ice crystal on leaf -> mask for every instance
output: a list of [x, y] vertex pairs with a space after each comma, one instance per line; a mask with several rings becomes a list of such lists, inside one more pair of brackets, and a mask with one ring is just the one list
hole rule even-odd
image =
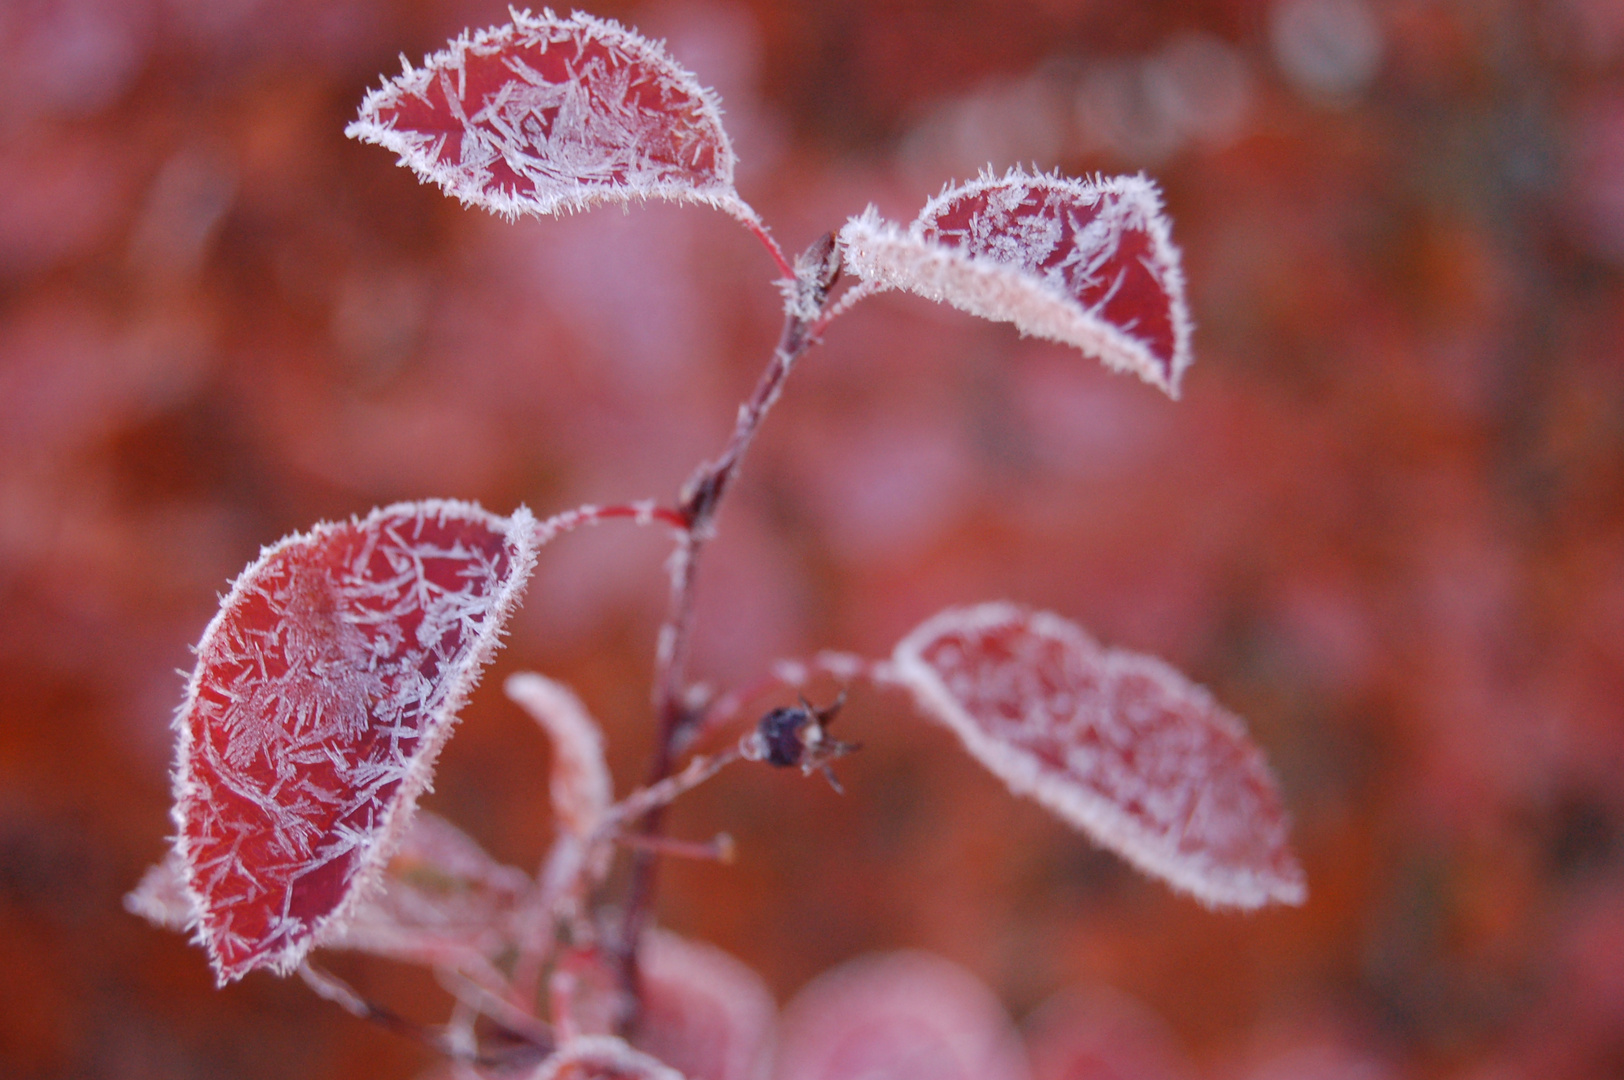
[[416, 69], [403, 59], [404, 72], [368, 94], [346, 134], [397, 152], [402, 163], [462, 201], [505, 216], [570, 212], [602, 203], [653, 197], [715, 206], [749, 223], [759, 220], [734, 191], [735, 158], [713, 95], [656, 44], [615, 23], [578, 12], [561, 19], [549, 10], [538, 16], [515, 10], [512, 23], [460, 37]]
[[906, 289], [988, 319], [1014, 323], [1023, 333], [1073, 345], [1116, 369], [1130, 371], [1176, 398], [1181, 376], [1190, 363], [1190, 324], [1180, 260], [1156, 187], [1144, 176], [1084, 180], [1012, 170], [1000, 178], [986, 173], [973, 182], [947, 189], [929, 202], [906, 232], [871, 210], [850, 220], [840, 233], [847, 269], [877, 287]]
[[1030, 796], [1145, 871], [1210, 904], [1252, 908], [1274, 901], [1296, 904], [1305, 898], [1304, 878], [1287, 845], [1287, 819], [1267, 765], [1238, 720], [1169, 666], [1149, 656], [1102, 648], [1077, 626], [1057, 616], [999, 603], [945, 611], [916, 628], [894, 650], [893, 671], [926, 713], [954, 730], [974, 757], [1018, 793]]
[[338, 934], [404, 834], [418, 795], [426, 789], [435, 758], [515, 605], [534, 565], [537, 524], [526, 509], [502, 519], [468, 503], [428, 501], [390, 506], [348, 523], [325, 524], [269, 547], [239, 576], [198, 646], [198, 661], [177, 719], [176, 844], [197, 914], [198, 932], [222, 983], [264, 966], [284, 974], [293, 969], [327, 926]]

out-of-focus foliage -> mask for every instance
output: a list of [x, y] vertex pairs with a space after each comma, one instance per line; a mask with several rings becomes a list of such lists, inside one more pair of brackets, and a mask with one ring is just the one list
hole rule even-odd
[[[942, 605], [1000, 595], [1068, 613], [1112, 643], [1165, 656], [1247, 720], [1280, 776], [1311, 891], [1306, 908], [1244, 917], [1211, 914], [1140, 879], [989, 779], [897, 698], [854, 692], [840, 725], [866, 748], [840, 764], [846, 796], [766, 770], [702, 788], [671, 816], [677, 835], [735, 834], [739, 863], [668, 867], [661, 915], [684, 936], [718, 944], [763, 973], [780, 1000], [837, 962], [873, 949], [925, 947], [969, 967], [1018, 1018], [1066, 987], [1132, 995], [1135, 1033], [1164, 1022], [1203, 1075], [1608, 1075], [1624, 1054], [1624, 234], [1624, 18], [1609, 0], [1393, 0], [789, 4], [672, 0], [594, 8], [649, 32], [721, 94], [739, 158], [738, 187], [793, 251], [873, 202], [893, 221], [984, 166], [1155, 172], [1187, 261], [1196, 360], [1177, 403], [1056, 347], [905, 295], [871, 299], [831, 328], [766, 428], [702, 577], [696, 667], [723, 683], [754, 676], [773, 658], [831, 645], [876, 655]], [[0, 892], [0, 1072], [8, 1076], [410, 1076], [426, 1052], [341, 1014], [297, 985], [258, 976], [217, 994], [197, 951], [125, 914], [118, 900], [161, 853], [169, 798], [170, 715], [218, 591], [271, 538], [398, 499], [443, 496], [547, 512], [587, 500], [666, 496], [722, 439], [777, 330], [780, 300], [757, 244], [723, 214], [660, 205], [510, 226], [444, 199], [341, 131], [377, 76], [507, 12], [467, 3], [23, 0], [0, 9]], [[603, 529], [546, 548], [502, 662], [566, 679], [604, 723], [620, 788], [636, 779], [648, 744], [647, 669], [663, 587], [660, 535]], [[501, 861], [532, 866], [550, 832], [545, 739], [487, 680], [446, 752], [427, 806], [466, 827]], [[332, 966], [361, 989], [409, 1014], [441, 992], [385, 963], [334, 956]]]

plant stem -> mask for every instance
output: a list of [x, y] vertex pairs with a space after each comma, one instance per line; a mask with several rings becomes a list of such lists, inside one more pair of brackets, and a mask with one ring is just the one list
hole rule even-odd
[[[745, 455], [795, 363], [818, 339], [811, 329], [821, 316], [827, 293], [838, 273], [839, 261], [833, 233], [814, 244], [796, 260], [795, 289], [788, 299], [781, 337], [750, 398], [741, 406], [732, 435], [720, 454], [697, 469], [684, 486], [677, 506], [686, 523], [672, 556], [667, 616], [658, 636], [653, 687], [653, 704], [657, 727], [656, 743], [645, 783], [651, 787], [670, 777], [680, 745], [699, 717], [688, 696], [687, 667], [693, 612], [693, 593], [699, 557], [713, 534], [716, 510], [737, 477]], [[658, 861], [653, 850], [641, 850], [634, 855], [628, 894], [617, 939], [611, 943], [617, 954], [621, 984], [633, 1009], [638, 1001], [637, 944], [650, 917], [657, 880]], [[655, 837], [663, 826], [664, 806], [652, 808], [642, 819], [641, 836]], [[636, 1013], [625, 1018], [624, 1028], [635, 1027]]]

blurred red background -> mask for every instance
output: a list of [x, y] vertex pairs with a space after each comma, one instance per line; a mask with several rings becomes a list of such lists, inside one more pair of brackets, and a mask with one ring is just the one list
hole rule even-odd
[[[672, 865], [660, 904], [667, 925], [722, 946], [762, 972], [782, 1000], [831, 964], [872, 950], [925, 947], [969, 967], [1020, 1018], [1060, 991], [1128, 994], [1162, 1019], [1197, 1071], [1210, 1076], [1605, 1077], [1624, 1072], [1624, 11], [1614, 0], [1230, 0], [959, 3], [659, 1], [595, 7], [656, 36], [723, 96], [745, 196], [795, 251], [870, 203], [904, 221], [946, 180], [1020, 162], [1072, 172], [1147, 170], [1163, 185], [1190, 280], [1197, 360], [1177, 405], [1068, 351], [908, 296], [870, 299], [832, 327], [769, 421], [702, 571], [697, 671], [725, 685], [822, 646], [879, 653], [946, 604], [1007, 597], [1076, 618], [1109, 643], [1162, 654], [1247, 719], [1282, 779], [1311, 893], [1304, 909], [1219, 916], [1142, 879], [986, 777], [900, 700], [857, 690], [840, 726], [868, 748], [840, 765], [849, 795], [766, 771], [722, 776], [673, 815], [678, 835], [735, 834], [737, 865]], [[266, 975], [216, 992], [200, 951], [125, 914], [119, 900], [165, 849], [171, 716], [195, 642], [230, 577], [284, 533], [400, 498], [471, 497], [500, 512], [673, 494], [691, 467], [718, 447], [776, 335], [778, 296], [756, 241], [718, 213], [656, 205], [511, 225], [462, 208], [341, 132], [368, 87], [463, 29], [506, 19], [499, 3], [286, 0], [13, 0], [0, 10], [0, 968], [0, 1074], [10, 1077], [407, 1077], [429, 1063], [423, 1050]], [[466, 714], [426, 802], [511, 862], [534, 866], [548, 837], [544, 740], [492, 684], [530, 666], [575, 685], [606, 726], [623, 788], [648, 752], [647, 675], [664, 592], [662, 535], [608, 526], [548, 548], [506, 651]], [[427, 977], [337, 957], [354, 984], [430, 1020], [441, 998]]]

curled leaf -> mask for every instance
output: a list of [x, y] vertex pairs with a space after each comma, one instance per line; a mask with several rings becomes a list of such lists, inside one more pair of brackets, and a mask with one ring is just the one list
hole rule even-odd
[[905, 289], [989, 319], [1014, 323], [1023, 333], [1075, 346], [1115, 369], [1129, 371], [1176, 398], [1181, 376], [1190, 363], [1190, 323], [1181, 264], [1155, 185], [1143, 176], [1082, 180], [1012, 170], [1000, 178], [987, 173], [970, 183], [948, 188], [929, 202], [906, 232], [871, 210], [850, 220], [840, 234], [847, 269], [876, 287]]
[[1168, 665], [1145, 655], [1102, 648], [1077, 626], [1052, 614], [996, 603], [945, 611], [918, 627], [897, 645], [893, 658], [894, 677], [911, 691], [922, 711], [955, 731], [971, 754], [1017, 793], [1028, 795], [1136, 866], [1209, 904], [1253, 908], [1269, 902], [1302, 903], [1306, 894], [1303, 876], [1287, 845], [1287, 817], [1262, 754], [1247, 736], [1241, 722]]
[[753, 223], [756, 215], [736, 197], [733, 179], [735, 160], [714, 96], [656, 44], [614, 22], [577, 12], [564, 19], [547, 10], [539, 16], [515, 10], [512, 23], [460, 37], [415, 68], [403, 59], [404, 72], [368, 94], [345, 134], [392, 150], [425, 181], [431, 181], [462, 201], [505, 216], [570, 213], [602, 203], [651, 198], [709, 204]]
[[580, 840], [588, 839], [613, 801], [612, 780], [605, 760], [601, 730], [574, 693], [562, 684], [530, 671], [511, 674], [503, 684], [507, 697], [523, 708], [546, 732], [554, 745], [550, 792], [554, 813], [561, 828]]
[[536, 522], [525, 508], [503, 519], [465, 502], [399, 503], [350, 522], [321, 525], [271, 546], [239, 576], [197, 648], [198, 660], [178, 717], [175, 822], [188, 893], [198, 915], [197, 931], [222, 984], [261, 966], [286, 975], [324, 934], [342, 929], [404, 835], [419, 794], [427, 788], [436, 756], [518, 600], [535, 562]]

